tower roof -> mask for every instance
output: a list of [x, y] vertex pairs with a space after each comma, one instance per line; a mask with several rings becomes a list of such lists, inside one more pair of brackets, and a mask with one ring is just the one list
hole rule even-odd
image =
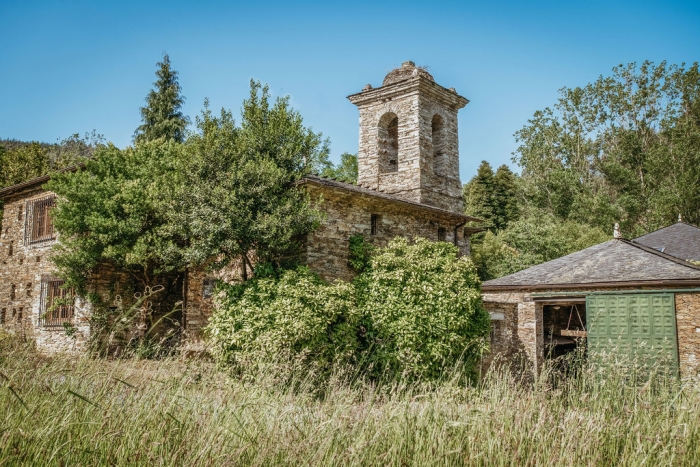
[[427, 72], [425, 68], [417, 67], [413, 61], [405, 61], [400, 68], [397, 68], [389, 72], [384, 79], [382, 86], [384, 86], [402, 81], [418, 75], [422, 76], [434, 82], [434, 79], [431, 74]]

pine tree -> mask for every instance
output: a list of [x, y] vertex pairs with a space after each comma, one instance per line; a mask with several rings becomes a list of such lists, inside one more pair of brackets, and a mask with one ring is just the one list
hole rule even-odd
[[492, 210], [494, 215], [493, 222], [495, 229], [502, 230], [506, 228], [510, 222], [518, 219], [519, 215], [519, 208], [517, 198], [516, 176], [505, 163], [498, 168], [493, 179], [493, 190], [491, 194], [491, 200]]
[[178, 81], [178, 72], [171, 69], [170, 57], [166, 54], [161, 62], [157, 63], [158, 69], [156, 73], [158, 80], [154, 83], [155, 89], [150, 91], [146, 99], [146, 106], [140, 109], [142, 123], [135, 132], [133, 141], [137, 144], [161, 138], [178, 142], [184, 141], [186, 128], [190, 120], [180, 111], [185, 99], [181, 94], [181, 88]]
[[492, 197], [493, 193], [494, 174], [491, 165], [486, 161], [482, 161], [475, 176], [464, 186], [463, 191], [465, 209], [465, 213], [484, 220], [484, 227], [494, 228], [494, 214]]

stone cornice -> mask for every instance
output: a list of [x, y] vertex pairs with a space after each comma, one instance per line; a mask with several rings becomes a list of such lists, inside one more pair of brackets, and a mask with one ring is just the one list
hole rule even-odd
[[446, 88], [425, 77], [419, 75], [414, 77], [378, 88], [374, 88], [351, 95], [347, 97], [351, 102], [359, 107], [375, 102], [400, 96], [410, 95], [415, 93], [433, 95], [439, 100], [455, 110], [462, 108], [468, 104], [469, 100], [459, 94], [455, 91]]

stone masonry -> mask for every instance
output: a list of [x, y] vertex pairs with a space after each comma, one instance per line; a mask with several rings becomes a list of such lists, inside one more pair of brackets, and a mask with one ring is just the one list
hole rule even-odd
[[[493, 315], [502, 312], [502, 325], [494, 326], [497, 334], [492, 340], [491, 354], [487, 358], [487, 365], [494, 361], [524, 361], [534, 371], [538, 371], [544, 360], [544, 337], [547, 330], [544, 325], [543, 313], [544, 303], [535, 301], [529, 290], [500, 291], [486, 291], [481, 295], [485, 309]], [[700, 378], [700, 293], [695, 292], [675, 293], [676, 320], [680, 369], [682, 377]], [[655, 290], [655, 285], [646, 287], [617, 287], [599, 288], [594, 291], [636, 292], [640, 289]], [[571, 292], [571, 296], [583, 296], [595, 290], [583, 291], [572, 291], [553, 288], [549, 290], [537, 290], [538, 295], [553, 292]], [[561, 303], [567, 302], [567, 297], [561, 297]], [[558, 299], [552, 299], [548, 303], [552, 303]]]
[[347, 98], [360, 109], [360, 136], [358, 157], [360, 186], [391, 194], [406, 200], [438, 207], [457, 213], [463, 213], [463, 208], [459, 175], [458, 131], [457, 112], [468, 103], [467, 99], [457, 94], [454, 88], [447, 89], [437, 84], [428, 72], [409, 61], [387, 75], [381, 87], [375, 89], [368, 84], [361, 93], [351, 95]]

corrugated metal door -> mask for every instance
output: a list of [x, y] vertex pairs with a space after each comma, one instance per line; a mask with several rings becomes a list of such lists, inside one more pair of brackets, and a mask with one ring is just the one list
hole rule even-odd
[[650, 368], [657, 365], [662, 364], [672, 371], [678, 373], [678, 356], [674, 296], [673, 294], [622, 294], [618, 295], [589, 295], [586, 300], [586, 319], [588, 331], [587, 338], [589, 353], [592, 359], [600, 359], [604, 355], [614, 353], [634, 359]]

